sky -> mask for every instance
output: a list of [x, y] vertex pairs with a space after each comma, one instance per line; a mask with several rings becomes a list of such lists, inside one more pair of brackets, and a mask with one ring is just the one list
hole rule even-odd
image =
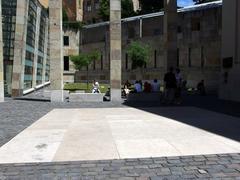
[[193, 5], [193, 1], [191, 0], [178, 0], [178, 6], [183, 7], [191, 5]]

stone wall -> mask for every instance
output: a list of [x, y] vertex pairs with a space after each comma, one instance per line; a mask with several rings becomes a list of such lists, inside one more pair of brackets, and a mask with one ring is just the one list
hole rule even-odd
[[[204, 79], [208, 89], [212, 91], [216, 91], [218, 87], [218, 82], [220, 70], [221, 58], [221, 5], [216, 7], [206, 8], [197, 8], [193, 10], [187, 10], [178, 13], [178, 63], [183, 75], [184, 79], [187, 80], [190, 87], [195, 87], [200, 80]], [[122, 25], [122, 81], [130, 80], [131, 82], [135, 81], [139, 73], [142, 73], [143, 80], [163, 79], [164, 73], [164, 50], [163, 27], [163, 16], [161, 12], [158, 15], [154, 14], [151, 16], [124, 19]], [[81, 45], [80, 46], [81, 51], [90, 51], [93, 49], [99, 49], [102, 54], [102, 59], [89, 67], [90, 80], [96, 79], [102, 82], [109, 82], [109, 61], [109, 24], [107, 23], [94, 24], [96, 25], [85, 26], [81, 33], [82, 33]], [[132, 40], [137, 40], [146, 44], [149, 44], [151, 48], [151, 57], [145, 68], [143, 68], [141, 72], [138, 70], [132, 70], [131, 65], [131, 61], [126, 53], [128, 45]], [[77, 73], [77, 79], [82, 81], [86, 80], [86, 71], [84, 70]], [[142, 28], [140, 22], [142, 18]]]
[[223, 7], [222, 40], [222, 70], [220, 76], [220, 82], [219, 97], [222, 99], [236, 101], [240, 101], [240, 45], [240, 2], [237, 0], [228, 1], [224, 0], [223, 3]]
[[67, 72], [65, 69], [64, 74], [64, 82], [74, 82], [74, 78], [75, 70], [74, 66], [70, 59], [70, 56], [73, 55], [78, 55], [79, 53], [79, 45], [81, 40], [80, 37], [80, 33], [79, 31], [71, 30], [64, 30], [64, 36], [68, 37], [69, 39], [69, 45], [67, 46], [63, 46], [63, 53], [65, 57], [69, 57], [68, 61], [69, 63], [69, 69]]

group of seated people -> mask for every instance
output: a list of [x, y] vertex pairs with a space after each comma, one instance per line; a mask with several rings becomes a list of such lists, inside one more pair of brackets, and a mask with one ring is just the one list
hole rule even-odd
[[132, 91], [129, 89], [131, 89], [131, 85], [127, 80], [126, 83], [124, 85], [123, 90], [123, 94], [126, 95], [130, 93], [130, 92], [137, 93], [144, 92], [148, 93], [153, 92], [160, 92], [160, 84], [157, 79], [154, 79], [152, 83], [151, 83], [147, 81], [143, 82], [145, 83], [143, 85], [141, 80], [137, 80], [134, 85], [134, 87]]

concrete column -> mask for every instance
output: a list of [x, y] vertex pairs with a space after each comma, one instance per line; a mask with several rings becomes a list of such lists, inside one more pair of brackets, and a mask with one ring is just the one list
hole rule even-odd
[[[0, 16], [0, 102], [4, 102], [4, 77], [3, 73], [4, 75], [3, 62], [4, 64], [3, 55], [3, 46], [2, 31], [2, 16]], [[2, 9], [1, 4], [2, 4], [1, 0], [0, 1], [0, 14], [2, 14]]]
[[240, 45], [240, 0], [223, 0], [222, 21], [222, 69], [220, 77], [220, 82], [219, 97], [222, 99], [236, 101], [240, 101]]
[[142, 38], [142, 18], [140, 18], [139, 21], [139, 37]]
[[63, 50], [63, 43], [62, 22], [62, 0], [49, 0], [49, 26], [50, 54], [50, 71], [51, 91], [51, 101], [54, 102], [63, 102]]
[[110, 73], [111, 93], [111, 100], [114, 101], [121, 101], [121, 48], [122, 50], [121, 43], [121, 0], [111, 0], [110, 3], [110, 65]]
[[42, 83], [45, 83], [46, 79], [46, 74], [45, 76], [46, 70], [46, 66], [48, 54], [47, 55], [48, 47], [48, 40], [49, 34], [48, 30], [49, 26], [48, 27], [49, 23], [48, 19], [46, 19], [45, 35], [44, 46], [44, 53], [43, 66], [43, 70]]
[[33, 74], [32, 87], [34, 88], [36, 87], [37, 73], [38, 56], [38, 52], [39, 40], [40, 27], [41, 15], [41, 9], [39, 6], [37, 9], [36, 27], [35, 39], [35, 43], [34, 47], [35, 47], [34, 51], [34, 55], [33, 70]]
[[170, 67], [176, 67], [177, 65], [177, 4], [176, 0], [164, 0], [164, 46], [165, 50], [164, 57], [164, 67], [166, 68], [166, 72], [169, 68]]
[[12, 86], [12, 97], [22, 96], [23, 95], [24, 83], [24, 79], [25, 57], [27, 29], [28, 10], [29, 0], [19, 0], [17, 1], [16, 20], [15, 37], [14, 46], [14, 54], [13, 67]]

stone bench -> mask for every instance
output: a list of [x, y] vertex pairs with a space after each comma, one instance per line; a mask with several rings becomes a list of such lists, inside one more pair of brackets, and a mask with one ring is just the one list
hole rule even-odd
[[157, 102], [161, 101], [162, 95], [162, 93], [160, 92], [156, 92], [146, 93], [142, 92], [140, 93], [132, 93], [128, 94], [127, 99], [127, 101], [138, 102]]
[[69, 102], [103, 102], [103, 98], [105, 94], [101, 93], [70, 93], [69, 98]]

